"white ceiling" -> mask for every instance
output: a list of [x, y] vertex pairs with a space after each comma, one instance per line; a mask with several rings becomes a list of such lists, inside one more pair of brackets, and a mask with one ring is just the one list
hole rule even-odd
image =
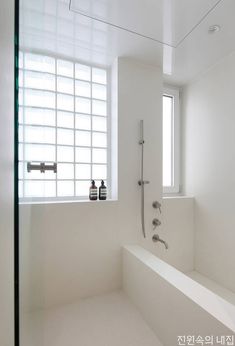
[[[68, 0], [21, 0], [20, 37], [20, 46], [33, 50], [45, 50], [50, 53], [62, 55], [102, 65], [109, 65], [118, 56], [126, 56], [138, 59], [150, 64], [162, 66], [167, 82], [174, 84], [183, 84], [188, 82], [199, 74], [235, 49], [235, 30], [233, 26], [235, 9], [235, 0], [71, 0], [71, 4]], [[213, 35], [208, 33], [208, 27], [213, 24], [221, 24], [221, 31]]]

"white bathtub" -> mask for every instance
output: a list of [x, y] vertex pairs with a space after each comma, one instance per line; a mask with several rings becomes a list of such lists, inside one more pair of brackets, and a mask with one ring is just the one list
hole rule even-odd
[[158, 258], [140, 246], [131, 245], [123, 247], [123, 288], [131, 300], [141, 312], [145, 319], [155, 332], [165, 346], [178, 346], [178, 336], [200, 335], [204, 337], [213, 335], [214, 338], [213, 345], [222, 345], [215, 339], [224, 336], [230, 336], [234, 335], [235, 329], [235, 305], [218, 295], [191, 278]]

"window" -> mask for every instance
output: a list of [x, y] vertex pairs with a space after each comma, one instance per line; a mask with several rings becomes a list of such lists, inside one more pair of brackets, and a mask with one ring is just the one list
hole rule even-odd
[[[102, 178], [108, 187], [110, 186], [109, 167], [109, 142], [108, 138], [109, 130], [108, 73], [106, 69], [94, 67], [68, 60], [25, 52], [21, 52], [19, 64], [19, 188], [21, 200], [34, 199], [88, 199], [90, 180], [95, 179], [98, 184]], [[43, 173], [36, 171], [27, 172], [27, 162], [38, 163], [44, 162], [48, 164], [57, 162], [57, 173], [50, 171]]]
[[177, 89], [169, 88], [165, 88], [163, 98], [163, 193], [179, 193], [179, 92]]

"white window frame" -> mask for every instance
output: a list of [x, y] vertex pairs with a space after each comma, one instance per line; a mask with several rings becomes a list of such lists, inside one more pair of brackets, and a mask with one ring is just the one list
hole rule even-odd
[[[112, 186], [111, 175], [111, 169], [112, 165], [111, 160], [111, 107], [111, 72], [110, 68], [106, 66], [102, 66], [95, 64], [88, 63], [83, 61], [77, 60], [61, 55], [48, 54], [47, 52], [39, 51], [30, 51], [23, 49], [19, 50], [24, 54], [29, 53], [48, 56], [51, 57], [57, 61], [57, 59], [65, 60], [73, 63], [74, 64], [80, 64], [88, 66], [91, 68], [96, 68], [106, 70], [107, 74], [107, 101], [107, 132], [107, 148], [103, 148], [107, 150], [107, 164], [106, 162], [107, 170], [107, 177], [106, 181], [107, 191], [107, 200], [111, 199], [112, 195], [111, 186]], [[34, 203], [43, 203], [54, 202], [54, 203], [78, 201], [84, 202], [89, 201], [89, 196], [88, 198], [89, 190], [86, 196], [67, 196], [45, 197], [20, 197], [19, 200], [21, 204]], [[55, 82], [57, 79], [57, 74], [55, 71]], [[96, 183], [97, 187], [99, 187], [99, 184], [97, 184], [99, 182], [97, 179]], [[70, 78], [75, 80], [75, 76], [71, 77], [65, 77]], [[19, 69], [24, 70], [24, 66]], [[55, 95], [57, 92], [57, 87], [55, 90]], [[55, 113], [59, 109], [55, 108]], [[76, 181], [76, 177], [74, 175], [74, 181]], [[56, 141], [55, 148], [57, 145], [57, 139]], [[57, 177], [55, 180], [57, 185]], [[40, 90], [39, 88], [34, 90]], [[74, 142], [74, 148], [76, 147]], [[76, 131], [75, 127], [73, 130]], [[93, 164], [91, 160], [91, 165]], [[76, 162], [73, 164], [76, 165]], [[91, 98], [92, 101], [92, 95]]]
[[180, 132], [179, 134], [180, 128], [180, 121], [179, 116], [180, 118], [179, 101], [179, 89], [174, 87], [168, 86], [164, 86], [163, 95], [164, 96], [168, 96], [173, 98], [172, 119], [172, 134], [173, 138], [172, 143], [172, 166], [171, 164], [172, 170], [171, 174], [172, 176], [172, 180], [173, 184], [170, 186], [163, 186], [163, 194], [168, 195], [172, 194], [176, 194], [180, 192], [180, 184], [179, 180], [180, 174], [179, 170], [180, 168]]

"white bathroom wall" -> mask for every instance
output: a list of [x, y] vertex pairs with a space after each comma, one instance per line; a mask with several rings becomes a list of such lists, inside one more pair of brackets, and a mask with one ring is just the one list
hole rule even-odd
[[119, 58], [115, 69], [118, 89], [118, 201], [38, 204], [20, 206], [21, 222], [20, 230], [22, 239], [21, 246], [25, 250], [21, 262], [22, 277], [26, 279], [22, 289], [29, 293], [24, 295], [25, 299], [30, 301], [31, 308], [51, 306], [70, 302], [83, 297], [95, 295], [111, 291], [121, 287], [121, 244], [141, 243], [142, 239], [140, 217], [140, 189], [137, 183], [140, 177], [139, 119], [145, 119], [145, 177], [152, 183], [146, 187], [146, 226], [148, 239], [144, 241], [145, 246], [151, 243], [152, 229], [151, 220], [156, 215], [151, 205], [153, 200], [161, 200], [161, 119], [162, 97], [162, 73], [161, 68], [145, 65], [137, 61], [125, 58]]
[[234, 114], [235, 104], [234, 92], [235, 88], [235, 52], [221, 61], [194, 82], [183, 89], [184, 139], [184, 171], [185, 193], [195, 195], [195, 226], [196, 230], [195, 263], [196, 270], [235, 292], [235, 253], [234, 249], [235, 237], [234, 197], [235, 187], [235, 118]]
[[14, 131], [14, 0], [2, 0], [0, 3], [0, 64], [1, 68], [0, 79], [0, 105], [1, 110], [0, 121], [0, 163], [1, 167], [0, 172], [0, 261], [0, 346], [13, 346], [14, 342], [14, 277], [13, 270], [14, 242], [13, 238], [14, 232], [14, 221], [13, 176], [14, 167], [13, 165]]

